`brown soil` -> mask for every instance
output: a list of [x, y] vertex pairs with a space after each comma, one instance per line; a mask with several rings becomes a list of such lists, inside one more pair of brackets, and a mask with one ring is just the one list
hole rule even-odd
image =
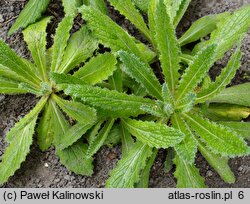
[[[91, 177], [80, 176], [68, 171], [65, 167], [61, 165], [57, 157], [53, 148], [45, 152], [41, 152], [34, 142], [30, 153], [20, 169], [16, 173], [3, 187], [103, 187], [111, 169], [113, 169], [121, 154], [121, 150], [120, 146], [113, 148], [103, 147], [95, 157], [95, 174]], [[9, 129], [35, 105], [38, 100], [32, 95], [20, 95], [14, 96], [0, 95], [0, 159], [7, 145], [4, 141], [4, 138]], [[207, 163], [203, 157], [198, 154], [197, 156], [196, 163], [200, 170], [200, 173], [206, 178], [206, 184], [210, 187], [250, 187], [250, 157], [237, 158], [230, 160], [230, 165], [236, 177], [236, 183], [230, 185], [223, 182], [218, 175]], [[27, 2], [22, 0], [2, 0], [0, 3], [0, 37], [4, 40], [20, 55], [24, 57], [31, 58], [20, 32], [8, 37], [6, 33], [22, 9]], [[242, 5], [250, 3], [250, 0], [232, 0], [228, 1], [220, 0], [193, 0], [183, 20], [178, 27], [178, 33], [181, 34], [197, 19], [205, 15], [222, 12], [228, 10], [232, 11]], [[150, 187], [175, 187], [176, 182], [172, 171], [164, 174], [163, 167], [164, 160], [166, 155], [164, 151], [160, 151], [152, 169], [150, 179]], [[242, 48], [244, 55], [241, 67], [232, 83], [233, 84], [239, 84], [250, 80], [250, 33], [248, 33]], [[111, 8], [110, 9], [111, 15], [116, 21], [139, 39], [143, 40], [136, 29], [132, 26], [127, 21]], [[50, 10], [47, 14], [55, 15], [59, 20], [61, 17], [62, 13], [56, 3], [59, 0], [53, 0], [50, 6]], [[228, 56], [216, 64], [215, 69], [210, 73], [215, 77], [226, 64]]]

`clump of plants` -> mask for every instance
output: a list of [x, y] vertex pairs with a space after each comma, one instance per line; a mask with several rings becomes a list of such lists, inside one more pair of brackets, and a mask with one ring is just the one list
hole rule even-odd
[[[195, 165], [195, 158], [198, 150], [226, 183], [233, 183], [235, 179], [227, 159], [250, 154], [249, 148], [245, 140], [249, 138], [249, 123], [241, 121], [249, 116], [250, 108], [249, 83], [227, 88], [240, 65], [242, 54], [240, 49], [242, 40], [250, 25], [250, 6], [246, 5], [232, 13], [226, 12], [221, 14], [206, 16], [198, 20], [177, 40], [175, 30], [190, 2], [185, 0], [174, 1], [154, 0], [135, 1], [127, 0], [110, 0], [109, 2], [124, 16], [141, 31], [148, 43], [144, 44], [133, 37], [109, 18], [106, 14], [91, 6], [82, 6], [78, 9], [87, 25], [70, 37], [69, 33], [73, 20], [72, 16], [67, 16], [59, 25], [52, 48], [45, 50], [45, 33], [40, 31], [41, 26], [45, 30], [48, 18], [28, 27], [24, 32], [24, 37], [32, 54], [35, 65], [18, 57], [1, 41], [0, 66], [1, 83], [5, 86], [0, 92], [8, 94], [30, 92], [42, 97], [38, 105], [8, 133], [7, 138], [10, 143], [0, 165], [0, 172], [6, 172], [0, 175], [0, 183], [6, 182], [25, 159], [32, 141], [32, 137], [39, 113], [44, 110], [37, 127], [39, 145], [44, 151], [53, 143], [62, 162], [72, 171], [85, 175], [91, 175], [93, 171], [92, 161], [95, 154], [103, 145], [122, 143], [122, 158], [111, 172], [106, 187], [130, 188], [135, 187], [148, 187], [149, 173], [159, 149], [167, 149], [166, 169], [171, 169], [174, 163], [177, 187], [205, 187], [204, 179]], [[234, 50], [227, 65], [215, 80], [211, 80], [209, 73], [215, 62], [222, 58], [226, 52], [233, 48]], [[91, 57], [97, 46], [98, 42], [111, 49], [111, 51]], [[70, 127], [62, 111], [78, 122]], [[136, 8], [147, 14], [149, 24], [146, 24], [140, 12]], [[71, 61], [72, 54], [77, 47], [78, 55]], [[81, 62], [85, 62], [83, 67], [73, 70]], [[77, 34], [84, 31], [88, 34], [78, 36]], [[38, 70], [37, 74], [26, 70]], [[14, 82], [10, 84], [6, 83], [10, 78]], [[78, 43], [83, 44], [79, 50]], [[65, 37], [65, 30], [69, 31]], [[20, 62], [22, 66], [16, 67]], [[209, 40], [204, 39], [209, 35]], [[8, 161], [13, 161], [10, 166]], [[33, 39], [44, 39], [38, 41]]]

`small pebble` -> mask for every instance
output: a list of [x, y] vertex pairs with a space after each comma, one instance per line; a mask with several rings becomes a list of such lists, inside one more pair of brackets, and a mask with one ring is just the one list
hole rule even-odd
[[44, 165], [47, 169], [49, 167], [48, 163], [45, 163]]

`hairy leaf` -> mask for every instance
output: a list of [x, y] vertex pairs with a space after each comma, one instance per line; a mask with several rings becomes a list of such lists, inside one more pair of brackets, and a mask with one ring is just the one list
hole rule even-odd
[[218, 123], [230, 128], [231, 129], [238, 133], [241, 136], [248, 140], [250, 140], [250, 123], [248, 122], [233, 122], [219, 121]]
[[64, 12], [67, 19], [67, 16], [71, 16], [75, 17], [75, 16], [77, 13], [77, 8], [82, 5], [82, 0], [62, 0], [63, 8], [64, 6]]
[[122, 132], [119, 124], [114, 124], [109, 133], [104, 143], [104, 145], [107, 145], [108, 147], [112, 147], [121, 143]]
[[144, 112], [140, 109], [141, 105], [146, 104], [155, 104], [152, 100], [132, 95], [129, 95], [115, 91], [111, 91], [106, 89], [98, 88], [100, 87], [95, 87], [79, 85], [65, 85], [65, 93], [74, 97], [79, 98], [84, 102], [93, 106], [100, 109], [105, 110], [107, 115], [112, 114], [110, 115], [116, 114], [114, 115], [118, 114], [118, 117], [129, 116], [135, 116], [142, 113]]
[[98, 44], [97, 41], [90, 32], [86, 26], [83, 26], [80, 30], [73, 34], [70, 38], [67, 46], [65, 50], [62, 62], [58, 71], [60, 73], [67, 73], [78, 65], [82, 62], [85, 62], [88, 58], [92, 56], [94, 51], [98, 48]]
[[48, 24], [50, 21], [50, 17], [47, 17], [36, 23], [31, 25], [23, 31], [24, 39], [25, 40], [32, 55], [32, 57], [36, 65], [39, 72], [40, 76], [44, 81], [48, 81], [46, 62], [46, 46], [47, 42], [46, 41], [46, 37], [47, 33], [46, 32], [46, 28]]
[[63, 150], [57, 150], [57, 153], [60, 158], [60, 162], [64, 165], [71, 171], [72, 171], [77, 174], [83, 175], [90, 176], [93, 174], [93, 163], [92, 165], [93, 160], [92, 158], [86, 159], [86, 153], [88, 146], [80, 141], [77, 142], [71, 146]]
[[174, 160], [174, 162], [176, 166], [176, 170], [174, 174], [174, 175], [177, 180], [177, 188], [205, 188], [206, 186], [204, 182], [204, 179], [201, 175], [200, 177], [199, 171], [194, 164], [189, 164], [184, 160], [177, 156], [176, 156]]
[[207, 147], [201, 142], [198, 139], [199, 143], [198, 148], [201, 153], [205, 158], [208, 162], [216, 171], [221, 177], [225, 182], [229, 183], [233, 183], [235, 182], [235, 178], [233, 173], [230, 168], [228, 164], [228, 159], [217, 154], [216, 154]]
[[231, 131], [227, 128], [221, 125], [219, 125], [201, 117], [195, 114], [192, 114], [192, 116], [185, 114], [183, 114], [183, 115], [189, 126], [193, 128], [196, 133], [201, 137], [203, 141], [205, 141], [207, 145], [213, 152], [221, 154], [223, 156], [233, 157], [243, 155], [245, 155], [249, 153], [249, 149], [247, 145], [241, 137], [238, 137], [237, 133]]
[[195, 56], [193, 63], [186, 69], [184, 74], [181, 79], [178, 86], [176, 95], [178, 100], [180, 99], [189, 92], [193, 90], [201, 81], [204, 78], [214, 62], [214, 54], [216, 47], [215, 45], [212, 45], [203, 50]]
[[129, 153], [132, 148], [133, 147], [135, 142], [134, 143], [134, 139], [133, 139], [131, 134], [130, 133], [126, 128], [123, 123], [120, 123], [121, 136], [122, 144], [122, 155], [124, 156], [128, 153]]
[[127, 119], [122, 121], [127, 130], [140, 141], [152, 147], [161, 148], [166, 148], [175, 146], [183, 140], [185, 135], [183, 133], [176, 129], [166, 126], [168, 125], [157, 123], [144, 121], [140, 121], [129, 119]]
[[31, 24], [36, 22], [42, 15], [42, 14], [46, 9], [50, 1], [51, 0], [29, 0], [29, 1], [25, 7], [21, 12], [18, 17], [15, 23], [13, 24], [8, 33], [10, 35], [12, 34], [20, 28], [24, 28]]
[[85, 5], [89, 5], [97, 9], [103, 13], [103, 14], [107, 14], [108, 13], [106, 5], [104, 1], [105, 0], [83, 0], [83, 2]]
[[215, 82], [210, 84], [207, 88], [198, 93], [197, 97], [196, 102], [200, 103], [212, 98], [213, 97], [224, 89], [225, 89], [226, 85], [229, 84], [232, 79], [235, 75], [237, 70], [240, 66], [240, 62], [242, 54], [239, 48], [232, 56], [226, 68], [225, 67], [219, 77], [217, 77]]
[[185, 163], [192, 164], [194, 163], [195, 156], [197, 151], [197, 143], [195, 139], [191, 130], [179, 116], [175, 114], [172, 118], [173, 127], [177, 129], [178, 129], [185, 134], [185, 137], [183, 141], [175, 146], [174, 148], [178, 156], [183, 160], [185, 160]]
[[178, 5], [174, 7], [174, 9], [176, 13], [174, 16], [174, 20], [173, 23], [176, 28], [182, 18], [188, 7], [191, 1], [192, 0], [170, 0], [173, 2], [180, 2], [176, 4], [176, 3], [174, 4]]
[[5, 78], [0, 76], [0, 94], [19, 94], [26, 93], [28, 92], [24, 89], [19, 88], [19, 82]]
[[116, 69], [117, 68], [116, 65], [117, 61], [113, 54], [108, 53], [104, 53], [106, 54], [98, 55], [99, 56], [93, 58], [75, 73], [74, 76], [79, 78], [85, 82], [85, 83], [93, 85], [101, 82], [104, 80], [108, 79], [108, 77], [112, 75], [112, 74]]
[[145, 144], [138, 142], [133, 146], [133, 147], [118, 163], [115, 169], [112, 170], [110, 174], [110, 178], [108, 179], [106, 183], [106, 187], [113, 188], [133, 188], [135, 183], [139, 181], [140, 177], [141, 170], [143, 170], [146, 165], [147, 160], [150, 156], [152, 153], [152, 149]]
[[129, 20], [143, 33], [145, 37], [149, 40], [151, 39], [151, 36], [146, 24], [145, 24], [144, 20], [142, 16], [137, 10], [134, 6], [131, 0], [110, 0], [111, 4], [123, 15]]
[[138, 8], [143, 12], [147, 12], [150, 0], [132, 0], [133, 4], [134, 3], [137, 8]]
[[8, 178], [14, 174], [16, 170], [20, 168], [21, 164], [25, 159], [30, 150], [30, 147], [32, 143], [32, 138], [34, 131], [34, 129], [36, 124], [37, 114], [36, 117], [29, 121], [31, 122], [25, 126], [21, 128], [20, 129], [18, 125], [11, 130], [16, 132], [15, 139], [11, 141], [10, 145], [7, 148], [2, 158], [2, 162], [0, 164], [0, 173], [1, 171], [0, 178], [0, 184], [7, 182]]
[[161, 86], [153, 71], [149, 65], [143, 62], [137, 57], [133, 54], [123, 51], [119, 51], [118, 54], [120, 58], [123, 63], [121, 67], [123, 71], [133, 78], [145, 88], [150, 95], [156, 97], [156, 98], [161, 100], [162, 99], [161, 90]]
[[216, 96], [209, 101], [211, 102], [221, 103], [238, 104], [236, 105], [250, 106], [250, 83], [245, 83], [239, 85], [233, 86], [222, 91]]
[[[54, 39], [54, 43], [51, 49], [52, 53], [51, 52], [52, 58], [52, 60], [50, 70], [54, 72], [56, 72], [59, 70], [64, 54], [65, 50], [67, 46], [68, 40], [70, 36], [70, 31], [72, 27], [74, 18], [72, 16], [68, 16], [64, 18], [63, 19], [58, 26]], [[65, 1], [68, 2], [73, 2], [71, 1]]]
[[[174, 26], [171, 22], [169, 14], [168, 14], [163, 0], [152, 1], [156, 5], [151, 5], [152, 11], [152, 17], [150, 14], [151, 21], [150, 19], [150, 24], [152, 31], [153, 29], [154, 40], [160, 56], [159, 56], [164, 76], [165, 76], [165, 80], [168, 84], [171, 91], [173, 91], [178, 81], [179, 75], [178, 71], [180, 67], [179, 66], [179, 56], [180, 51], [178, 43], [176, 38]], [[153, 27], [151, 25], [154, 24]]]

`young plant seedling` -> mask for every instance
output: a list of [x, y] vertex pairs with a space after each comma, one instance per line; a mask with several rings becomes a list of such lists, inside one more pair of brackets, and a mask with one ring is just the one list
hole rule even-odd
[[[65, 99], [63, 93], [59, 92], [55, 84], [50, 77], [51, 72], [65, 74], [72, 73], [76, 67], [80, 67], [77, 72], [79, 82], [81, 83], [94, 85], [108, 79], [116, 68], [116, 59], [111, 53], [99, 54], [81, 67], [81, 63], [86, 62], [98, 48], [98, 43], [86, 26], [84, 26], [70, 36], [70, 32], [74, 21], [74, 16], [66, 16], [59, 24], [54, 37], [54, 42], [51, 48], [46, 49], [46, 27], [50, 21], [50, 17], [44, 18], [38, 22], [27, 27], [23, 32], [24, 37], [33, 58], [33, 63], [16, 55], [14, 51], [9, 48], [7, 44], [0, 40], [0, 94], [18, 94], [31, 93], [40, 98], [38, 104], [10, 130], [5, 139], [9, 144], [3, 156], [0, 165], [0, 184], [5, 183], [15, 172], [20, 166], [29, 152], [35, 130], [37, 134], [37, 142], [41, 150], [47, 150], [51, 145], [55, 146], [57, 154], [60, 158], [61, 162], [70, 170], [78, 174], [89, 175], [93, 173], [92, 157], [85, 158], [88, 147], [80, 138], [98, 121], [95, 109], [78, 102]], [[77, 122], [72, 126], [66, 118], [65, 114]]]
[[[80, 8], [80, 11], [95, 35], [100, 39], [103, 44], [108, 46], [115, 52], [120, 61], [119, 68], [115, 73], [124, 72], [119, 76], [123, 76], [123, 87], [131, 87], [130, 92], [136, 91], [132, 87], [139, 83], [147, 93], [145, 98], [142, 92], [133, 95], [119, 92], [125, 89], [110, 90], [103, 88], [77, 84], [62, 84], [58, 86], [67, 94], [93, 107], [100, 113], [105, 113], [107, 117], [119, 118], [120, 129], [126, 133], [126, 140], [122, 140], [123, 149], [128, 149], [112, 172], [107, 182], [107, 187], [146, 187], [148, 177], [157, 149], [162, 148], [174, 150], [174, 162], [176, 166], [175, 175], [177, 179], [177, 187], [205, 187], [204, 178], [200, 176], [199, 172], [195, 165], [195, 157], [198, 150], [218, 173], [225, 182], [233, 183], [235, 178], [227, 163], [229, 158], [250, 154], [249, 148], [243, 137], [247, 135], [242, 128], [249, 127], [249, 123], [231, 122], [240, 120], [249, 116], [249, 98], [244, 97], [244, 102], [239, 102], [240, 94], [234, 93], [234, 101], [223, 100], [223, 93], [234, 92], [226, 88], [240, 66], [241, 55], [240, 44], [242, 38], [249, 28], [250, 20], [250, 5], [243, 7], [233, 13], [220, 14], [211, 18], [205, 18], [198, 20], [178, 41], [175, 32], [175, 28], [183, 14], [179, 9], [187, 7], [189, 1], [182, 1], [185, 6], [176, 7], [163, 0], [151, 0], [148, 9], [149, 29], [146, 25], [138, 12], [130, 1], [109, 0], [115, 7], [142, 31], [146, 38], [153, 44], [157, 58], [160, 62], [164, 83], [160, 83], [148, 62], [152, 62], [152, 51], [141, 44], [111, 20], [93, 8], [84, 6]], [[216, 61], [224, 56], [224, 54], [235, 45], [237, 46], [228, 63], [219, 77], [213, 83], [209, 77], [208, 72]], [[210, 40], [199, 42], [185, 57], [180, 44], [190, 43], [205, 36], [211, 32]], [[219, 120], [225, 120], [229, 123], [214, 120], [215, 114], [220, 115]], [[212, 25], [207, 29], [203, 30], [201, 25]], [[130, 76], [133, 80], [125, 80], [124, 75]], [[249, 88], [249, 84], [245, 84], [241, 90]], [[219, 24], [217, 16], [228, 16], [220, 18]], [[136, 141], [131, 140], [131, 135], [135, 137]], [[181, 62], [186, 64], [181, 67]]]

